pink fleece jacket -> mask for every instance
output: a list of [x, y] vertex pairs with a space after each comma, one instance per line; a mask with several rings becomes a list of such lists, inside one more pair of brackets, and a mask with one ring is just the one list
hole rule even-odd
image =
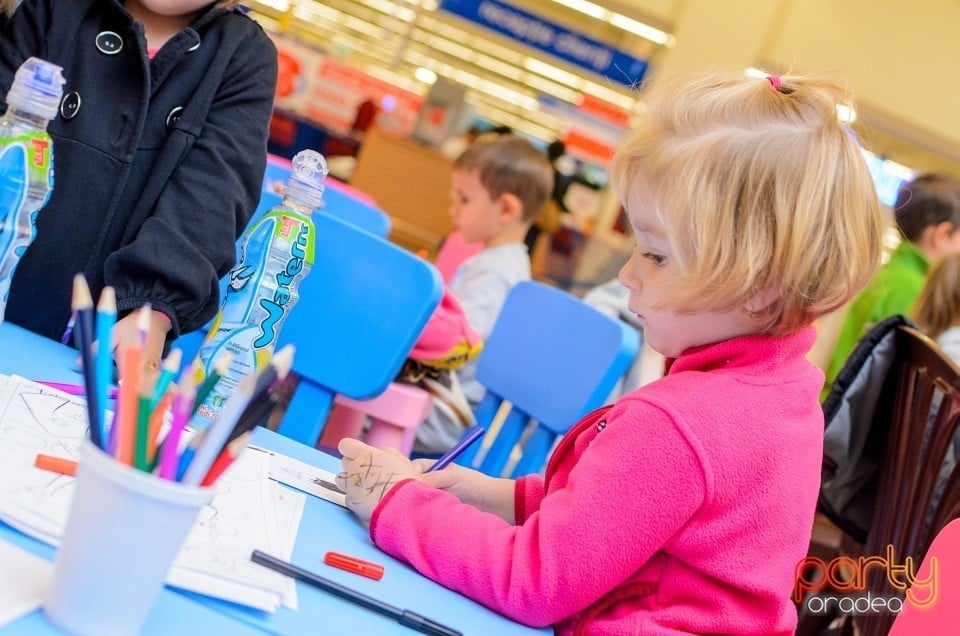
[[585, 417], [566, 435], [549, 461], [545, 477], [523, 477], [516, 482], [516, 526], [460, 502], [453, 496], [411, 479], [394, 487], [374, 511], [369, 531], [375, 544], [432, 579], [524, 624], [555, 627], [556, 634], [624, 635], [727, 634], [794, 634], [797, 614], [790, 598], [795, 566], [807, 553], [820, 477], [823, 423], [818, 397], [824, 375], [804, 358], [816, 337], [811, 327], [781, 338], [758, 335], [739, 338], [688, 351], [671, 364], [668, 375]]

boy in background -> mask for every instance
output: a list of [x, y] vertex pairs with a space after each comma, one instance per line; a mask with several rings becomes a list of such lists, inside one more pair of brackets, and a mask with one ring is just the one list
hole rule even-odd
[[826, 372], [826, 383], [820, 398], [825, 397], [858, 340], [878, 322], [895, 314], [910, 315], [931, 267], [949, 254], [960, 253], [960, 181], [949, 176], [938, 174], [927, 174], [918, 177], [900, 189], [894, 211], [896, 224], [904, 239], [868, 286], [856, 299], [848, 310]]
[[[528, 141], [514, 135], [504, 135], [493, 139], [477, 141], [455, 160], [452, 175], [453, 202], [449, 211], [455, 226], [466, 243], [483, 243], [482, 251], [463, 262], [449, 285], [474, 329], [487, 339], [509, 292], [517, 283], [531, 279], [530, 260], [524, 241], [527, 231], [550, 195], [553, 185], [553, 170], [545, 155]], [[415, 451], [421, 453], [441, 453], [454, 444], [464, 429], [472, 420], [472, 410], [482, 398], [485, 389], [476, 378], [476, 361], [471, 361], [449, 374], [450, 387], [429, 381], [425, 386], [434, 396], [435, 405], [425, 421], [418, 427]], [[457, 398], [461, 391], [468, 404]]]

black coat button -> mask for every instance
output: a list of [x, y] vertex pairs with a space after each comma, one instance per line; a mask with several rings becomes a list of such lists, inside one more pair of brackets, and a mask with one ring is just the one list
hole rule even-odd
[[119, 53], [123, 47], [123, 40], [117, 33], [110, 31], [104, 31], [97, 34], [95, 41], [95, 45], [100, 52], [106, 55], [114, 55]]
[[59, 111], [62, 118], [66, 120], [73, 119], [78, 113], [80, 109], [82, 100], [78, 92], [72, 91], [64, 96], [61, 102]]
[[168, 128], [171, 127], [179, 120], [183, 110], [183, 106], [179, 106], [172, 109], [168, 115], [166, 119], [166, 125]]
[[187, 52], [193, 52], [199, 49], [201, 44], [200, 40], [198, 42], [187, 49]]

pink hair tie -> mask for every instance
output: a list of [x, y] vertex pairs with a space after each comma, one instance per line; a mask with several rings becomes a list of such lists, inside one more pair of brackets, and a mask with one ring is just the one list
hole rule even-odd
[[781, 88], [781, 78], [778, 76], [771, 75], [766, 77], [767, 79], [775, 90], [779, 92]]

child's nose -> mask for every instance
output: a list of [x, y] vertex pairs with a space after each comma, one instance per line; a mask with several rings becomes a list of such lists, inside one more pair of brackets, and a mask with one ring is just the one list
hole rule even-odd
[[618, 281], [625, 287], [631, 290], [639, 291], [642, 284], [639, 277], [633, 273], [632, 264], [635, 256], [631, 256], [625, 264], [621, 268], [618, 273]]

